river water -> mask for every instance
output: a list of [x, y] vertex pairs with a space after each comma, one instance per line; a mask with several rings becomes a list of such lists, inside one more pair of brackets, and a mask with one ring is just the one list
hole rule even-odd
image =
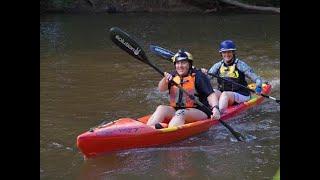
[[280, 165], [280, 106], [268, 98], [260, 105], [240, 114], [227, 123], [236, 130], [252, 136], [252, 140], [244, 143], [235, 142], [233, 137], [223, 125], [213, 127], [208, 131], [180, 142], [159, 147], [138, 149], [116, 152], [85, 161], [76, 146], [76, 136], [105, 120], [109, 121], [125, 117], [140, 117], [153, 112], [158, 105], [167, 103], [167, 95], [158, 93], [156, 86], [161, 77], [156, 71], [135, 59], [114, 45], [109, 38], [109, 29], [115, 25], [129, 33], [142, 47], [152, 61], [164, 71], [172, 71], [173, 65], [153, 55], [149, 50], [150, 43], [175, 51], [183, 47], [193, 54], [195, 66], [208, 68], [220, 59], [218, 51], [219, 44], [222, 40], [231, 39], [236, 43], [238, 49], [237, 56], [251, 66], [262, 78], [273, 86], [271, 95], [280, 99], [280, 15], [248, 14], [226, 14], [212, 15], [190, 14], [138, 14], [51, 14], [40, 17], [40, 179], [193, 179], [271, 179]]

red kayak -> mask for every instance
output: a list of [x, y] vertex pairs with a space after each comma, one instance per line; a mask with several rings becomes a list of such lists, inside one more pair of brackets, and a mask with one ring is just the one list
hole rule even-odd
[[[151, 115], [148, 115], [137, 119], [127, 118], [122, 118], [97, 127], [78, 136], [77, 139], [77, 146], [87, 159], [106, 153], [114, 151], [136, 148], [155, 146], [171, 143], [185, 139], [189, 137], [206, 131], [211, 127], [219, 123], [219, 121], [208, 119], [194, 122], [175, 127], [159, 129], [146, 125], [147, 121]], [[221, 120], [225, 121], [253, 106], [260, 104], [264, 98], [253, 93], [250, 100], [246, 102], [231, 106], [221, 115]], [[271, 85], [267, 84], [263, 84], [263, 94], [269, 94], [271, 91]], [[254, 89], [256, 85], [252, 84], [248, 86], [250, 89]]]

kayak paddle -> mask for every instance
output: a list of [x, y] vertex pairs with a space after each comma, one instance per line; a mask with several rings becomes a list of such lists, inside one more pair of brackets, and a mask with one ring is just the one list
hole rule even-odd
[[[174, 53], [168, 50], [158, 46], [152, 45], [150, 45], [150, 48], [151, 52], [152, 52], [160, 57], [170, 61], [171, 63], [172, 61], [172, 59], [171, 59], [174, 55]], [[277, 99], [271, 96], [263, 94], [258, 94], [253, 90], [245, 86], [238, 83], [234, 82], [230, 80], [225, 79], [212, 73], [208, 73], [208, 75], [213, 76], [222, 80], [232, 83], [250, 91], [251, 92], [255, 93], [255, 94], [263, 96], [263, 97], [268, 98], [274, 100], [279, 104], [280, 104], [280, 99]], [[172, 55], [171, 57], [169, 56]]]
[[[112, 27], [110, 30], [110, 37], [113, 42], [119, 47], [135, 58], [146, 64], [147, 64], [157, 71], [157, 72], [163, 76], [164, 76], [164, 72], [161, 70], [150, 61], [147, 57], [145, 53], [139, 44], [132, 39], [127, 33], [116, 27]], [[202, 103], [194, 96], [190, 94], [178, 84], [174, 81], [172, 81], [174, 84], [176, 86], [186, 94], [189, 98], [193, 100], [200, 106], [204, 108], [207, 113], [212, 115], [212, 112], [210, 108], [206, 106]], [[245, 138], [242, 134], [236, 131], [223, 121], [219, 119], [217, 120], [226, 127], [235, 137], [238, 141], [243, 141]]]
[[241, 87], [250, 91], [251, 92], [256, 93], [254, 94], [260, 95], [267, 98], [274, 100], [279, 104], [280, 104], [280, 100], [270, 96], [263, 94], [259, 94], [255, 92], [255, 91], [251, 89], [246, 87], [246, 86], [243, 85], [232, 81], [227, 79], [225, 79], [212, 73], [208, 73], [208, 75], [210, 75], [222, 80], [232, 83]]

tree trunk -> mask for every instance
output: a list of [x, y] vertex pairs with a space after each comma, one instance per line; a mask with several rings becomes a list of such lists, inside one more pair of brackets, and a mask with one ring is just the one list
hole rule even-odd
[[272, 7], [258, 6], [250, 5], [239, 2], [235, 0], [219, 0], [222, 2], [233, 5], [239, 7], [247, 9], [255, 10], [264, 11], [270, 11], [278, 13], [280, 13], [280, 8]]

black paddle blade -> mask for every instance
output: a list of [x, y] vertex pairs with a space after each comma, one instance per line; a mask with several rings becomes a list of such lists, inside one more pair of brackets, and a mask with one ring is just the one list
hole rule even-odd
[[[137, 59], [147, 64], [157, 71], [157, 72], [163, 76], [165, 76], [164, 75], [163, 71], [159, 69], [159, 68], [149, 61], [141, 47], [126, 33], [120, 29], [116, 27], [112, 27], [110, 30], [110, 37], [113, 42], [119, 47], [123, 50]], [[222, 121], [219, 121], [224, 125], [225, 125], [238, 140], [241, 141], [240, 137], [241, 133], [235, 132], [232, 128]], [[182, 87], [177, 84], [174, 84], [181, 90], [185, 93], [191, 98], [193, 95], [188, 94], [188, 92], [182, 88]], [[210, 109], [202, 104], [200, 101], [195, 101], [200, 105], [207, 108], [212, 113]]]
[[238, 141], [245, 141], [246, 137], [245, 139], [245, 135], [244, 137], [240, 132], [235, 131], [233, 128], [223, 121], [219, 119], [218, 121], [227, 128]]
[[163, 76], [164, 76], [164, 74], [162, 70], [161, 70], [150, 61], [149, 60], [140, 45], [130, 37], [127, 33], [116, 27], [112, 27], [110, 30], [110, 37], [113, 42], [119, 47], [135, 58], [141, 61], [142, 62], [147, 64], [157, 71], [157, 72]]
[[128, 53], [132, 56], [141, 61], [148, 64], [150, 63], [147, 58], [145, 53], [138, 43], [133, 40], [128, 34], [117, 27], [112, 27], [109, 31], [111, 40], [119, 47]]

